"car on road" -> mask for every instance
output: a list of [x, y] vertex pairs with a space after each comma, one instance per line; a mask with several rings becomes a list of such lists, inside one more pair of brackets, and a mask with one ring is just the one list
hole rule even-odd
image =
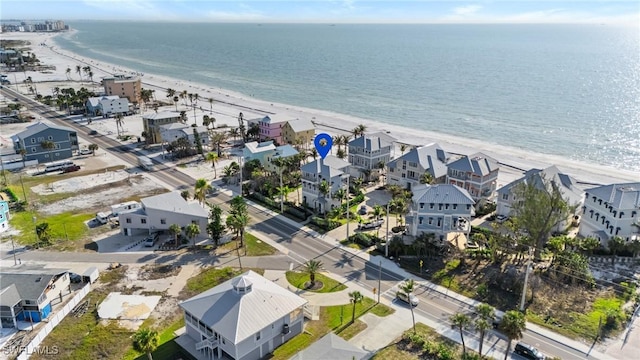
[[95, 130], [91, 130], [90, 132], [89, 130], [89, 135], [98, 135], [98, 132]]
[[407, 295], [407, 294], [402, 291], [397, 291], [396, 294], [396, 298], [414, 307], [418, 305], [419, 303], [419, 299], [415, 296], [412, 294]]
[[514, 352], [517, 354], [527, 359], [538, 360], [544, 360], [545, 356], [533, 346], [520, 342], [515, 345]]

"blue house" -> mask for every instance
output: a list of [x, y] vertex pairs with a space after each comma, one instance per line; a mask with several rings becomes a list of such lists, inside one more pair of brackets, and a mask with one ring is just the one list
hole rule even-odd
[[2, 232], [8, 229], [9, 225], [9, 205], [7, 201], [1, 200], [0, 201], [0, 232]]
[[53, 303], [62, 303], [62, 296], [70, 293], [70, 279], [67, 270], [50, 269], [50, 272], [29, 274], [23, 273], [0, 273], [0, 323], [3, 328], [17, 327], [17, 321], [37, 323], [47, 318], [51, 312]]
[[[24, 149], [24, 161], [36, 160], [40, 163], [43, 163], [67, 159], [73, 156], [73, 151], [78, 149], [78, 140], [76, 131], [70, 128], [64, 127], [39, 122], [29, 126], [24, 131], [12, 136], [12, 140], [16, 154], [20, 154]], [[42, 147], [43, 142], [50, 141], [54, 143], [54, 149], [48, 150]]]

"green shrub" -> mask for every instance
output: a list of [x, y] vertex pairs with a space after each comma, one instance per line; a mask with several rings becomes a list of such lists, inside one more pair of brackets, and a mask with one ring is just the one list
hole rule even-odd
[[422, 348], [424, 353], [427, 355], [434, 355], [437, 351], [437, 346], [433, 343], [428, 340], [427, 339], [424, 343]]
[[462, 357], [462, 360], [481, 360], [481, 358], [479, 354], [475, 353], [464, 353]]
[[486, 284], [481, 284], [477, 286], [476, 291], [476, 296], [481, 299], [485, 299], [487, 297], [489, 293], [488, 288]]
[[438, 358], [442, 360], [453, 360], [455, 357], [455, 351], [447, 344], [443, 343], [439, 343], [438, 345], [437, 354]]

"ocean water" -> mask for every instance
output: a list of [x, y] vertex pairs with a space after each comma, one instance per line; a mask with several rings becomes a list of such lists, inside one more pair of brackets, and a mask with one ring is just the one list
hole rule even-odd
[[129, 67], [141, 72], [168, 76], [228, 89], [265, 100], [337, 112], [397, 125], [477, 139], [492, 143], [594, 163], [640, 172], [640, 33], [638, 29], [598, 25], [408, 25], [240, 24], [121, 22], [70, 22], [77, 33], [56, 39], [58, 45], [81, 55]]

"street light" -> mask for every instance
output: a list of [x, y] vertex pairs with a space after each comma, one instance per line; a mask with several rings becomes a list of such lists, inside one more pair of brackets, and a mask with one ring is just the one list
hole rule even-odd
[[34, 225], [35, 235], [35, 243], [38, 244], [38, 235], [36, 221], [37, 223], [37, 219], [34, 215], [32, 218], [32, 220]]
[[385, 248], [385, 257], [388, 258], [389, 238], [389, 213], [390, 201], [386, 206], [386, 229]]
[[12, 249], [14, 261], [14, 266], [17, 265], [17, 262], [15, 248], [13, 237], [11, 234], [10, 236], [12, 247]]
[[350, 174], [348, 174], [347, 179], [347, 187], [346, 196], [347, 212], [346, 221], [347, 219], [346, 226], [346, 239], [348, 242], [349, 238], [349, 225], [350, 219], [349, 221], [350, 213], [349, 203], [350, 191]]

